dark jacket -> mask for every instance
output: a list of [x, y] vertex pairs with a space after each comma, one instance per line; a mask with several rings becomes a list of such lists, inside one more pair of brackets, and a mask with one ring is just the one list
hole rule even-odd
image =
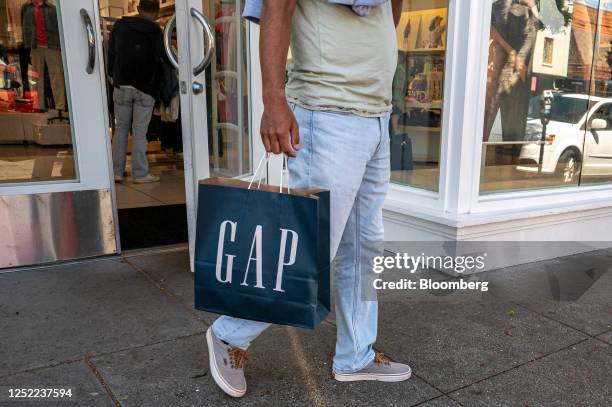
[[[21, 15], [23, 38], [23, 43], [26, 48], [37, 48], [35, 13], [34, 6], [30, 1], [22, 6]], [[47, 41], [47, 47], [51, 49], [60, 49], [60, 41], [58, 23], [56, 8], [45, 0], [43, 6], [43, 10], [45, 21], [45, 26]]]
[[178, 71], [171, 64], [164, 52], [162, 57], [161, 70], [160, 96], [160, 100], [164, 106], [169, 106], [173, 98], [178, 95], [179, 91]]
[[137, 17], [124, 17], [115, 23], [110, 36], [108, 51], [108, 71], [112, 78], [114, 86], [131, 86], [156, 98], [159, 98], [162, 46], [162, 32], [160, 26], [155, 22], [145, 18], [136, 16]]

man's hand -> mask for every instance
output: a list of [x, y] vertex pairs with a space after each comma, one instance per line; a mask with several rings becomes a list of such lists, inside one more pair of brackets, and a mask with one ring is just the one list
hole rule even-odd
[[275, 154], [284, 153], [291, 157], [296, 157], [296, 151], [300, 150], [299, 141], [299, 126], [292, 111], [288, 105], [283, 95], [282, 97], [271, 98], [270, 102], [265, 106], [260, 129], [263, 144], [267, 152], [271, 152]]

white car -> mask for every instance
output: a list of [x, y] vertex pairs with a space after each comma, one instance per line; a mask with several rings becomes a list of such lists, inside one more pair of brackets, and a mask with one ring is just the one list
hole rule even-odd
[[[550, 121], [547, 125], [541, 172], [547, 174], [558, 176], [563, 183], [575, 184], [580, 176], [612, 176], [612, 99], [579, 94], [568, 94], [556, 93], [553, 100]], [[539, 173], [541, 144], [525, 144], [521, 150], [517, 170], [530, 173]], [[527, 140], [541, 141], [542, 125], [539, 118], [539, 99], [535, 97], [530, 108], [530, 116], [527, 123]]]

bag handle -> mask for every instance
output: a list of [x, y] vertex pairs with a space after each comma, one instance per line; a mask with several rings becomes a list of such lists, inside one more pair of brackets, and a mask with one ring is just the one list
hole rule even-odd
[[[280, 185], [279, 192], [283, 194], [283, 178], [285, 167], [287, 168], [287, 176], [288, 180], [286, 189], [288, 194], [292, 193], [289, 186], [290, 178], [290, 173], [288, 165], [288, 159], [286, 155], [287, 154], [283, 154], [283, 159], [280, 166]], [[248, 189], [252, 189], [251, 188], [261, 169], [263, 169], [262, 165], [264, 162], [268, 164], [270, 153], [266, 152], [261, 158], [249, 184]], [[260, 178], [257, 185], [257, 189], [259, 189], [261, 185], [262, 179]]]
[[[267, 164], [269, 158], [269, 154], [267, 151], [261, 158], [254, 172], [251, 180], [249, 184], [248, 189], [251, 189], [252, 185], [254, 182], [256, 178], [259, 173], [261, 167], [264, 162], [264, 160]], [[260, 178], [257, 189], [258, 187], [258, 190], [261, 184], [261, 180]]]

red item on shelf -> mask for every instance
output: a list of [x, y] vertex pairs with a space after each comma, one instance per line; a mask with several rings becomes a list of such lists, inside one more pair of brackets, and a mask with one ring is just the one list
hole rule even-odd
[[5, 111], [10, 111], [15, 110], [16, 104], [16, 92], [9, 90], [0, 90], [0, 110]]
[[37, 91], [28, 91], [24, 93], [24, 98], [32, 101], [32, 106], [33, 110], [39, 110], [40, 108], [39, 100]]
[[33, 113], [37, 111], [34, 108], [34, 101], [29, 99], [17, 99], [16, 107], [15, 110], [16, 112], [25, 113]]

